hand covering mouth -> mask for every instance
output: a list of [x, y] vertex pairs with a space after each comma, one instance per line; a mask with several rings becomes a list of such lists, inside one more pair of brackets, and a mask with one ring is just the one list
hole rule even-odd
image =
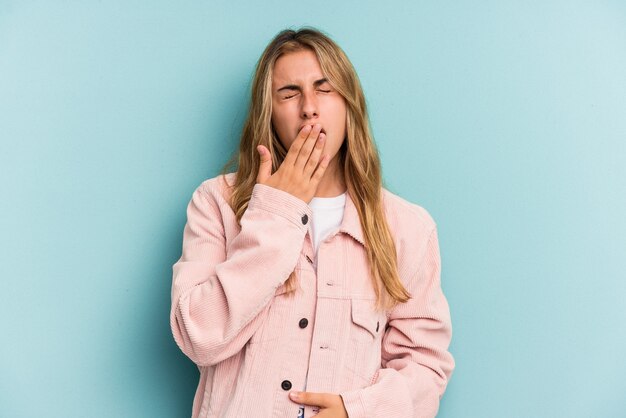
[[[327, 135], [327, 133], [323, 127], [322, 127], [320, 131], [320, 133], [325, 133], [323, 134]], [[307, 124], [304, 125], [303, 124], [300, 128], [300, 132], [304, 127], [305, 126], [307, 125]], [[312, 124], [308, 124], [310, 125], [312, 126]]]

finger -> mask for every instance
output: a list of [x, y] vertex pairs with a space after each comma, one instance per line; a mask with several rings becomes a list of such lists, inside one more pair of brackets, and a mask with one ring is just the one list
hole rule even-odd
[[315, 124], [313, 128], [310, 132], [307, 138], [301, 147], [295, 162], [295, 166], [303, 171], [306, 163], [309, 158], [312, 151], [321, 131], [321, 124]]
[[311, 125], [305, 125], [300, 131], [294, 141], [291, 145], [283, 161], [283, 164], [294, 165], [297, 157], [304, 142], [308, 137], [312, 129]]
[[326, 153], [321, 159], [316, 169], [311, 178], [311, 183], [316, 187], [319, 183], [323, 176], [328, 166], [330, 161], [330, 157]]
[[260, 144], [257, 148], [257, 152], [259, 153], [260, 163], [259, 169], [257, 177], [257, 183], [265, 183], [267, 179], [271, 176], [272, 164], [271, 154], [267, 148]]
[[329, 394], [324, 393], [306, 392], [290, 392], [291, 399], [302, 404], [313, 406], [327, 407], [330, 406]]
[[320, 134], [315, 144], [308, 160], [304, 168], [304, 173], [306, 177], [310, 179], [318, 164], [326, 141], [325, 142], [326, 137], [324, 133], [320, 133]]

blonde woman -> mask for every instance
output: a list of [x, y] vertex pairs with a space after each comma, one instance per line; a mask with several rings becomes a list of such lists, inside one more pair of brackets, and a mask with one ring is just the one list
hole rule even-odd
[[173, 266], [171, 325], [175, 340], [185, 354], [199, 366], [200, 380], [194, 399], [192, 417], [256, 417], [383, 418], [434, 417], [455, 365], [448, 348], [452, 337], [449, 307], [440, 285], [440, 256], [435, 222], [425, 209], [403, 199], [383, 187], [378, 154], [370, 130], [365, 99], [356, 72], [345, 54], [327, 35], [313, 28], [281, 31], [268, 45], [259, 60], [253, 80], [249, 112], [242, 133], [234, 171], [227, 163], [221, 175], [204, 181], [193, 193], [188, 206], [181, 258]]

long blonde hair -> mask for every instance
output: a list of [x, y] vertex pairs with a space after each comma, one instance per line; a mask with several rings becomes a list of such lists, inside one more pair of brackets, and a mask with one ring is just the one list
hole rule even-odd
[[[396, 249], [384, 213], [382, 202], [382, 175], [379, 157], [370, 129], [365, 98], [356, 72], [342, 49], [326, 35], [317, 29], [306, 27], [296, 31], [288, 29], [278, 33], [265, 49], [257, 64], [251, 89], [251, 98], [248, 114], [241, 134], [239, 150], [223, 168], [222, 175], [230, 172], [237, 162], [235, 182], [232, 186], [230, 204], [239, 222], [247, 207], [258, 173], [260, 162], [256, 147], [261, 144], [268, 148], [272, 156], [272, 173], [279, 167], [287, 153], [272, 125], [272, 75], [275, 62], [281, 55], [305, 49], [313, 51], [316, 55], [323, 73], [335, 90], [345, 99], [347, 110], [346, 137], [339, 151], [339, 160], [344, 173], [347, 190], [356, 207], [365, 239], [365, 247], [377, 300], [376, 309], [388, 309], [399, 303], [406, 302], [411, 296], [403, 286], [398, 273]], [[285, 283], [287, 292], [295, 292], [297, 278], [294, 270]]]

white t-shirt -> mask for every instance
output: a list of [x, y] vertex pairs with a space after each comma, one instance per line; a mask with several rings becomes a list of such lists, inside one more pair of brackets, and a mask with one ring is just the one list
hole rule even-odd
[[315, 197], [309, 202], [309, 206], [312, 210], [313, 214], [312, 221], [309, 226], [310, 231], [316, 256], [315, 259], [315, 268], [317, 268], [317, 253], [320, 243], [332, 232], [339, 227], [342, 221], [346, 198], [346, 191], [340, 195], [333, 197]]
[[[309, 230], [316, 256], [314, 260], [314, 268], [317, 269], [317, 253], [321, 242], [332, 232], [341, 225], [346, 199], [346, 192], [334, 197], [315, 197], [308, 203], [313, 213], [312, 220], [309, 225]], [[304, 408], [301, 404], [298, 414], [298, 418], [304, 418]], [[306, 377], [305, 380], [305, 386], [303, 390], [306, 390]]]

